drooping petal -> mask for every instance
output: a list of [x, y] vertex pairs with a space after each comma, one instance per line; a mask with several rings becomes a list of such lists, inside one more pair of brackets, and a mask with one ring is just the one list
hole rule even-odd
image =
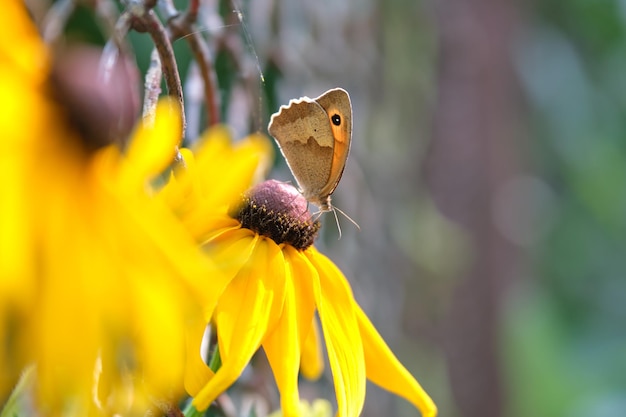
[[389, 348], [368, 318], [359, 306], [354, 306], [363, 342], [366, 365], [367, 378], [376, 384], [387, 390], [408, 400], [419, 409], [423, 417], [435, 417], [437, 413], [437, 407], [429, 396], [415, 379], [404, 367]]
[[317, 380], [322, 374], [324, 370], [324, 361], [323, 354], [321, 350], [320, 330], [317, 321], [314, 319], [303, 346], [302, 345], [301, 362], [301, 372], [304, 377], [310, 380]]
[[226, 362], [232, 352], [236, 352], [242, 345], [250, 346], [252, 340], [257, 340], [257, 332], [261, 337], [255, 347], [257, 350], [265, 336], [273, 330], [280, 316], [285, 298], [285, 267], [284, 258], [280, 249], [272, 240], [254, 234], [257, 244], [248, 261], [240, 270], [238, 274], [221, 296], [219, 303], [215, 311], [215, 319], [222, 362]]
[[319, 272], [319, 278], [321, 293], [317, 305], [326, 344], [333, 377], [338, 406], [338, 417], [357, 417], [363, 408], [366, 384], [365, 363], [362, 342], [354, 308], [355, 303], [352, 292], [346, 279], [338, 268], [327, 258], [318, 252], [312, 247], [305, 252], [311, 262]]
[[298, 306], [295, 312], [297, 318], [299, 342], [302, 346], [310, 332], [315, 312], [316, 300], [319, 296], [320, 291], [319, 286], [319, 278], [317, 272], [311, 264], [307, 257], [290, 245], [285, 245], [283, 250], [293, 281], [295, 298], [298, 300]]
[[282, 310], [285, 297], [284, 272], [284, 259], [278, 246], [270, 240], [257, 236], [253, 238], [258, 242], [250, 258], [224, 292], [215, 311], [214, 319], [217, 327], [220, 354], [222, 358], [222, 365], [215, 375], [197, 394], [192, 403], [198, 411], [205, 410], [215, 398], [229, 387], [239, 376], [253, 355], [260, 346], [264, 336], [274, 328]]
[[287, 269], [287, 278], [285, 282], [286, 297], [283, 311], [276, 327], [264, 340], [263, 347], [272, 370], [280, 395], [283, 417], [298, 417], [298, 404], [299, 400], [298, 379], [300, 356], [300, 344], [298, 338], [298, 326], [295, 314], [296, 302], [293, 286], [290, 279], [290, 273]]
[[312, 270], [305, 258], [291, 246], [284, 246], [283, 251], [286, 262], [285, 288], [286, 292], [284, 307], [276, 329], [265, 339], [263, 346], [272, 369], [281, 397], [281, 405], [284, 417], [297, 417], [299, 400], [298, 385], [298, 375], [299, 371], [302, 345], [311, 325], [315, 308], [312, 289]]
[[294, 280], [295, 297], [298, 302], [298, 334], [301, 347], [301, 358], [300, 365], [303, 376], [309, 379], [317, 379], [324, 370], [324, 360], [321, 348], [318, 325], [314, 317], [316, 300], [320, 299], [319, 278], [317, 272], [306, 256], [291, 246], [287, 244], [283, 250], [290, 266]]
[[186, 359], [184, 381], [185, 390], [193, 397], [197, 394], [204, 385], [214, 376], [214, 372], [208, 367], [201, 356], [200, 350], [204, 333], [206, 328], [206, 322], [198, 316], [189, 319], [185, 330], [186, 354]]

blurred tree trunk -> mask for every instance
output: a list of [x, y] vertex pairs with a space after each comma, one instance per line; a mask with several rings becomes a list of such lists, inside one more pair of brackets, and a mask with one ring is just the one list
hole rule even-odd
[[452, 297], [443, 337], [454, 398], [461, 415], [465, 417], [494, 417], [503, 415], [504, 392], [498, 354], [499, 301], [503, 286], [515, 272], [518, 255], [515, 248], [497, 232], [492, 219], [492, 200], [501, 185], [519, 172], [521, 141], [519, 93], [512, 63], [514, 39], [519, 16], [518, 4], [511, 0], [438, 0], [436, 6], [439, 34], [438, 102], [435, 116], [433, 141], [426, 163], [426, 178], [435, 202], [444, 215], [463, 227], [473, 245], [472, 264], [459, 280]]

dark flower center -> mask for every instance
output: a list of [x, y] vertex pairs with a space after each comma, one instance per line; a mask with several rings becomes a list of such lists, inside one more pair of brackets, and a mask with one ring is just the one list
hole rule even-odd
[[278, 244], [285, 243], [290, 245], [301, 251], [312, 245], [321, 226], [319, 221], [313, 221], [307, 207], [307, 202], [304, 198], [294, 187], [289, 184], [273, 180], [268, 180], [254, 187], [245, 194], [243, 204], [237, 210], [233, 210], [232, 217], [240, 221], [243, 227], [270, 238]]

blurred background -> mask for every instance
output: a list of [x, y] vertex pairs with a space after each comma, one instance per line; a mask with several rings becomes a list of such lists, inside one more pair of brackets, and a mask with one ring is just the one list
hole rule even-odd
[[[269, 115], [290, 99], [306, 95], [314, 97], [337, 85], [349, 91], [352, 99], [354, 127], [351, 154], [342, 180], [333, 197], [334, 204], [359, 223], [361, 231], [340, 217], [343, 237], [339, 240], [333, 215], [326, 215], [318, 247], [340, 267], [352, 284], [357, 299], [401, 361], [428, 391], [445, 417], [539, 417], [626, 416], [626, 116], [626, 0], [513, 1], [507, 0], [214, 1], [206, 0], [198, 26], [214, 54], [222, 116], [240, 138], [251, 131], [266, 131]], [[404, 401], [369, 384], [364, 416], [414, 416], [418, 412]], [[87, 2], [74, 11], [66, 29], [67, 37], [100, 45], [106, 41]], [[194, 66], [184, 41], [174, 43], [188, 100], [192, 99]], [[152, 46], [149, 36], [132, 32], [129, 37], [142, 74], [146, 71]], [[332, 378], [328, 374], [322, 382], [306, 384], [302, 396], [328, 396]], [[202, 112], [188, 115], [190, 139], [202, 126]], [[273, 178], [292, 180], [284, 161], [278, 156]], [[34, 1], [34, 9], [44, 11], [50, 4]], [[188, 2], [176, 1], [182, 10]]]

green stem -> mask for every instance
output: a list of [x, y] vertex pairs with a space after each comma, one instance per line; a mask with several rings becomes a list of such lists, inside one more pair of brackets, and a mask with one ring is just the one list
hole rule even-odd
[[199, 411], [193, 406], [191, 402], [187, 405], [187, 406], [183, 412], [184, 416], [187, 417], [203, 417], [205, 413]]
[[31, 365], [25, 368], [11, 394], [3, 406], [0, 404], [1, 411], [0, 412], [0, 417], [11, 417], [20, 415], [23, 411], [24, 403], [28, 400], [24, 400], [29, 394], [33, 387], [34, 381], [36, 376], [35, 371], [35, 365]]
[[[221, 359], [219, 351], [219, 345], [216, 346], [214, 353], [210, 359], [209, 364], [210, 369], [215, 373], [221, 366]], [[205, 416], [205, 411], [201, 412], [196, 409], [192, 404], [192, 402], [190, 402], [182, 413], [187, 417], [201, 417]]]
[[219, 345], [216, 345], [214, 353], [210, 360], [209, 365], [209, 367], [213, 372], [217, 372], [218, 370], [221, 366], [221, 358], [219, 350]]

